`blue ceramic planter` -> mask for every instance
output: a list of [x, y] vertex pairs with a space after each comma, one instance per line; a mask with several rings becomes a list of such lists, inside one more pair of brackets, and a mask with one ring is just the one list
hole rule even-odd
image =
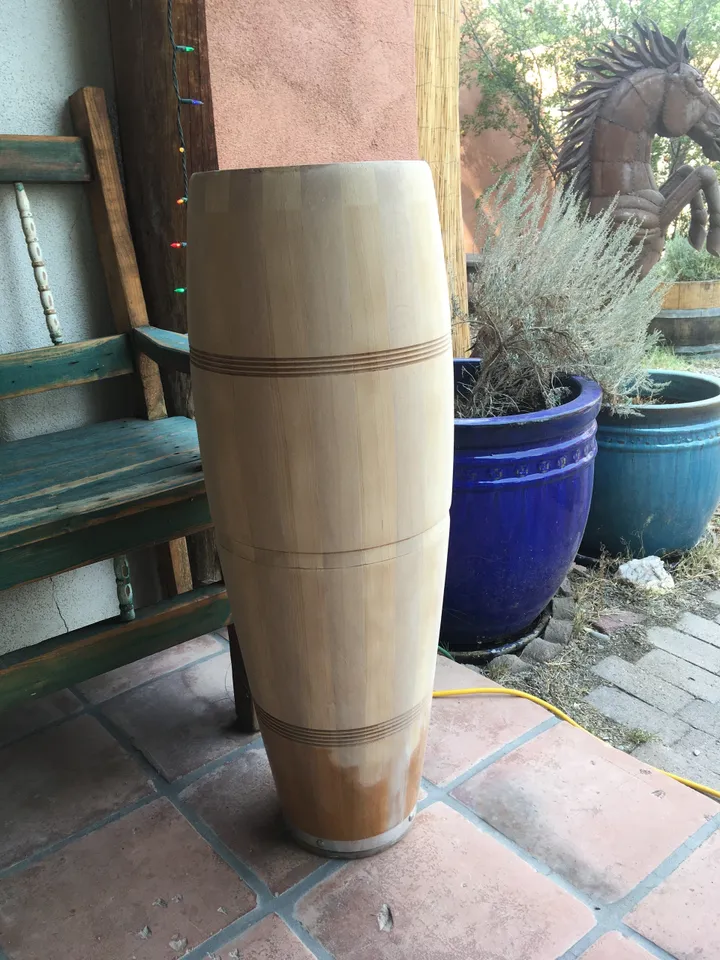
[[598, 419], [598, 452], [595, 474], [595, 485], [587, 528], [581, 550], [591, 556], [598, 556], [603, 546], [613, 555], [629, 552], [636, 556], [670, 553], [690, 549], [700, 539], [720, 499], [720, 380], [698, 374], [673, 371], [652, 371], [654, 381], [667, 384], [662, 393], [663, 403], [641, 406], [642, 416], [622, 418], [603, 412]]
[[[509, 417], [456, 420], [454, 476], [449, 551], [442, 625], [442, 641], [457, 649], [473, 649], [521, 633], [535, 620], [555, 593], [572, 564], [582, 537], [590, 505], [596, 449], [595, 432], [602, 394], [597, 384], [578, 378], [569, 379], [573, 399], [551, 410]], [[479, 361], [455, 360], [456, 384], [469, 374]]]

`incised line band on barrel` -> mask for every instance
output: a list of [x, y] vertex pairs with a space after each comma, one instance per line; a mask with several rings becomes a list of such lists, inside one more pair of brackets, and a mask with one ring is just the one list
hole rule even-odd
[[376, 371], [425, 361], [441, 355], [451, 347], [451, 339], [448, 333], [436, 339], [411, 346], [366, 353], [315, 357], [237, 357], [209, 352], [190, 347], [190, 363], [199, 369], [231, 376], [260, 377], [303, 377]]
[[306, 728], [287, 723], [273, 716], [262, 709], [259, 704], [255, 704], [256, 714], [261, 725], [279, 736], [292, 741], [310, 746], [325, 747], [344, 747], [362, 745], [384, 739], [411, 726], [427, 707], [427, 701], [423, 700], [404, 713], [381, 723], [365, 727], [335, 730]]

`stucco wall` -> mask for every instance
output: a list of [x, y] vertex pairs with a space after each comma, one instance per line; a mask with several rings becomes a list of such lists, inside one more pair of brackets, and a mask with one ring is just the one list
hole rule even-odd
[[239, 3], [235, 0], [206, 0], [207, 31], [219, 168], [300, 164], [377, 159], [417, 159], [414, 53], [414, 0], [266, 0], [262, 3]]
[[[98, 85], [112, 92], [112, 74], [106, 6], [102, 0], [18, 0], [0, 3], [0, 36], [2, 40], [0, 79], [0, 133], [67, 136], [72, 133], [66, 98], [82, 85]], [[114, 331], [83, 186], [28, 185], [28, 193], [66, 341], [109, 335]], [[0, 654], [118, 613], [112, 564], [108, 562], [0, 593]], [[50, 344], [10, 185], [0, 185], [0, 351], [7, 353]], [[0, 402], [0, 457], [4, 441], [66, 429], [127, 412], [127, 396], [121, 380], [109, 383], [63, 390]]]

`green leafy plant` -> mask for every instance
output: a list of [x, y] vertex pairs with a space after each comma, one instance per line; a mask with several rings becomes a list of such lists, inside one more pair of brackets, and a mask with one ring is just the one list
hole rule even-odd
[[[577, 80], [575, 63], [593, 54], [599, 43], [605, 43], [613, 34], [632, 34], [635, 20], [654, 20], [665, 34], [673, 37], [687, 25], [693, 64], [704, 74], [706, 87], [717, 97], [720, 93], [720, 0], [514, 0], [462, 0], [464, 19], [461, 55], [461, 79], [464, 84], [480, 87], [482, 98], [474, 113], [465, 118], [465, 129], [480, 133], [486, 130], [510, 131], [518, 145], [517, 156], [510, 159], [510, 166], [536, 145], [533, 162], [553, 175], [560, 138], [559, 127], [568, 92]], [[702, 162], [700, 148], [687, 137], [671, 140], [656, 137], [653, 141], [652, 165], [658, 181], [662, 181], [685, 162]]]
[[685, 237], [675, 236], [667, 242], [664, 254], [660, 264], [660, 274], [664, 279], [672, 281], [701, 281], [720, 280], [720, 259], [713, 256], [705, 250], [697, 251], [693, 248]]
[[653, 395], [644, 357], [656, 346], [659, 335], [648, 333], [648, 325], [660, 308], [663, 293], [654, 271], [642, 279], [637, 270], [637, 247], [632, 243], [636, 227], [631, 223], [615, 230], [611, 210], [591, 219], [573, 194], [533, 184], [531, 156], [487, 193], [479, 209], [477, 227], [480, 260], [470, 296], [473, 339], [472, 356], [483, 359], [476, 380], [461, 399], [457, 415], [483, 417], [529, 412], [554, 406], [568, 398], [562, 378], [573, 374], [587, 376], [602, 385], [605, 405], [619, 412], [631, 412], [633, 398]]

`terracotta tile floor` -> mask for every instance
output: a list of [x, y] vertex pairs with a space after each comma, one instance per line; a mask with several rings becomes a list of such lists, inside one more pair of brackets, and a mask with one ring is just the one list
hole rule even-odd
[[[556, 719], [537, 706], [508, 698], [471, 698], [435, 702], [419, 815], [405, 841], [376, 858], [346, 863], [326, 861], [297, 849], [285, 835], [261, 740], [234, 732], [228, 648], [222, 636], [197, 640], [0, 717], [0, 960], [175, 960], [331, 960], [720, 960], [720, 806]], [[439, 687], [477, 686], [478, 674], [441, 659], [436, 682]]]

